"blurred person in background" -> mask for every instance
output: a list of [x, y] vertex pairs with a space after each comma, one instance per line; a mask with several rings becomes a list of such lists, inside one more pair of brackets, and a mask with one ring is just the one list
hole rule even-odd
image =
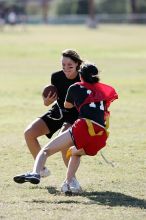
[[3, 5], [0, 4], [0, 31], [2, 31], [4, 27], [5, 23], [5, 10], [3, 6]]
[[42, 149], [37, 156], [34, 164], [33, 171], [29, 173], [25, 173], [14, 177], [14, 182], [20, 183], [29, 182], [33, 184], [38, 184], [41, 178], [40, 173], [45, 164], [48, 157], [58, 152], [63, 150], [68, 151], [66, 155], [69, 160], [67, 172], [65, 180], [62, 185], [61, 191], [65, 193], [81, 193], [81, 187], [79, 186], [75, 188], [72, 184], [72, 180], [75, 176], [75, 175], [80, 163], [80, 158], [82, 155], [95, 156], [106, 144], [107, 139], [109, 134], [107, 130], [109, 125], [108, 122], [110, 114], [108, 108], [113, 101], [118, 98], [118, 96], [114, 88], [108, 85], [99, 82], [99, 74], [98, 70], [96, 66], [92, 64], [84, 64], [80, 70], [80, 78], [81, 82], [78, 82], [70, 86], [65, 99], [64, 106], [67, 109], [73, 109], [75, 106], [79, 113], [79, 117], [70, 128], [59, 135], [55, 138]]
[[8, 24], [13, 25], [11, 26], [16, 25], [17, 21], [17, 16], [16, 12], [12, 9], [11, 8], [7, 16], [7, 18]]

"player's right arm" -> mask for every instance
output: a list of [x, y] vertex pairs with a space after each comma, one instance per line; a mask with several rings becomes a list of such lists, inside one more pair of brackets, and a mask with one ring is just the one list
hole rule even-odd
[[47, 97], [42, 96], [43, 98], [44, 105], [47, 106], [51, 105], [53, 102], [57, 100], [57, 95], [55, 94], [51, 95], [51, 92], [49, 92]]
[[[49, 106], [50, 105], [55, 101], [57, 100], [57, 95], [55, 94], [54, 93], [51, 97], [51, 92], [47, 94], [49, 95], [46, 97], [45, 98], [42, 94], [43, 101], [45, 106]], [[51, 76], [51, 84], [56, 86], [55, 81], [55, 76], [53, 73]]]
[[65, 108], [69, 108], [69, 109], [74, 107], [74, 97], [73, 88], [74, 86], [73, 85], [69, 87], [67, 92], [65, 100], [64, 105]]

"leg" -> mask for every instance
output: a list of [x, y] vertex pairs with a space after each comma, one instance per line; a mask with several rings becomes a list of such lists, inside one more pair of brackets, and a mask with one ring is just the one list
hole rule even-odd
[[83, 149], [77, 150], [76, 147], [72, 147], [70, 148], [71, 150], [72, 156], [70, 158], [67, 171], [66, 178], [66, 180], [69, 184], [70, 183], [72, 178], [75, 177], [75, 174], [79, 166], [80, 162], [80, 157], [83, 155], [85, 155], [85, 151]]
[[28, 147], [31, 153], [34, 158], [35, 159], [41, 148], [39, 143], [37, 139], [37, 138], [41, 136], [49, 133], [50, 132], [47, 126], [44, 121], [40, 118], [37, 119], [30, 124], [26, 129], [24, 135], [25, 135], [25, 139]]
[[56, 153], [65, 149], [69, 149], [73, 144], [73, 140], [72, 139], [69, 131], [65, 131], [54, 139], [47, 145], [41, 150], [36, 158], [33, 170], [33, 173], [40, 173], [40, 172], [44, 166], [46, 161], [47, 157], [52, 155]]
[[68, 167], [67, 171], [66, 178], [63, 183], [61, 187], [61, 191], [65, 193], [65, 194], [80, 193], [82, 190], [80, 185], [75, 176], [76, 172], [77, 171], [80, 164], [80, 159], [81, 155], [85, 155], [85, 153], [83, 149], [77, 150], [76, 147], [70, 147], [68, 151], [70, 155], [71, 155], [69, 160]]
[[[69, 159], [66, 158], [66, 155], [68, 148], [63, 148], [61, 151], [63, 160], [66, 167], [68, 166]], [[70, 127], [71, 127], [71, 124], [67, 123], [64, 123], [59, 133], [60, 134], [66, 130]]]
[[60, 151], [64, 148], [68, 148], [73, 145], [73, 142], [70, 134], [69, 131], [66, 131], [60, 135], [53, 140], [47, 145], [42, 149], [41, 150], [37, 156], [34, 165], [33, 172], [31, 173], [29, 173], [18, 175], [14, 177], [14, 181], [21, 184], [25, 182], [29, 182], [33, 184], [38, 184], [40, 181], [40, 173], [44, 166], [46, 161], [47, 157], [52, 155], [59, 151]]
[[[39, 136], [44, 135], [49, 133], [49, 130], [45, 123], [42, 119], [39, 118], [34, 121], [26, 128], [25, 133], [25, 139], [28, 147], [31, 153], [34, 158], [34, 160], [41, 149], [40, 145], [37, 139]], [[28, 174], [21, 174], [23, 175], [18, 175], [14, 177], [14, 181], [18, 183], [22, 183], [27, 182], [26, 175]], [[41, 174], [40, 172], [41, 177], [45, 177], [49, 175], [50, 175], [50, 171], [47, 168], [43, 167], [42, 166]], [[34, 178], [34, 182], [38, 183], [38, 178], [36, 178], [35, 180]]]
[[71, 156], [69, 161], [68, 166], [66, 178], [66, 182], [69, 183], [70, 183], [73, 177], [75, 177], [75, 174], [78, 169], [80, 162], [80, 156]]

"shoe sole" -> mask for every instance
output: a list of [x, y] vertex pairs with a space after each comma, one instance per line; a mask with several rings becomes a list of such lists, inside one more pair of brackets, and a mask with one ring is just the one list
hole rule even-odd
[[12, 179], [17, 183], [21, 184], [25, 182], [25, 177], [23, 176], [19, 177], [21, 176], [17, 176]]
[[26, 179], [25, 177], [25, 182], [29, 182], [33, 184], [39, 184], [40, 180], [41, 179], [35, 178], [29, 177], [31, 178], [27, 177]]
[[72, 191], [71, 190], [63, 191], [61, 188], [61, 193], [65, 194], [67, 196], [72, 196]]
[[29, 182], [33, 184], [39, 184], [40, 180], [41, 179], [34, 178], [30, 177], [32, 178], [27, 177], [27, 178], [24, 176], [19, 177], [21, 176], [19, 176], [17, 176], [12, 179], [17, 183], [22, 184], [26, 182]]
[[67, 196], [72, 196], [72, 192], [70, 191], [66, 191], [65, 194]]

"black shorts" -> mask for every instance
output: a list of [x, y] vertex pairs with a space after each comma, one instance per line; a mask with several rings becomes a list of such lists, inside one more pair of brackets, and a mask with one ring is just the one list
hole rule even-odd
[[71, 124], [71, 125], [76, 121], [78, 117], [78, 113], [75, 111], [68, 111], [63, 109], [63, 110], [60, 109], [56, 103], [49, 111], [40, 117], [46, 124], [50, 132], [50, 133], [46, 135], [49, 138], [51, 138], [54, 133], [60, 129], [65, 122]]

